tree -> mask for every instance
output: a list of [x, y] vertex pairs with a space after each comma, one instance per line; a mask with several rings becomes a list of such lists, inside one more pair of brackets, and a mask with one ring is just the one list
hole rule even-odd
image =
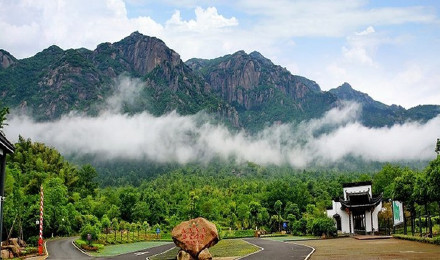
[[258, 214], [260, 213], [261, 205], [260, 203], [255, 201], [251, 201], [249, 205], [250, 218], [251, 222], [251, 226], [253, 227], [257, 225], [259, 225], [258, 220]]
[[373, 188], [373, 194], [379, 194], [383, 192], [384, 199], [385, 198], [391, 198], [392, 196], [392, 189], [393, 189], [392, 185], [391, 185], [396, 177], [401, 176], [402, 172], [403, 172], [401, 167], [389, 164], [385, 164], [382, 169], [373, 176], [373, 180], [374, 184], [372, 188]]
[[140, 195], [137, 190], [133, 187], [125, 187], [127, 188], [123, 188], [120, 192], [120, 196], [121, 205], [120, 203], [121, 218], [127, 222], [131, 222], [133, 219], [132, 213], [135, 205], [138, 202]]
[[106, 214], [109, 218], [113, 219], [115, 218], [119, 218], [120, 216], [120, 210], [118, 206], [114, 204], [113, 203], [107, 211]]
[[279, 225], [278, 231], [281, 232], [281, 212], [283, 203], [279, 200], [277, 200], [274, 205], [274, 208], [277, 213], [278, 217], [278, 221]]
[[93, 168], [90, 164], [86, 164], [79, 170], [77, 175], [78, 179], [76, 184], [78, 192], [80, 192], [80, 193], [82, 197], [86, 197], [88, 195], [96, 195], [95, 190], [98, 186], [96, 179], [98, 175], [94, 167]]
[[438, 205], [439, 209], [439, 216], [440, 214], [440, 162], [440, 155], [438, 155], [436, 159], [430, 162], [428, 166], [425, 170], [426, 176], [426, 180], [428, 192], [428, 196], [429, 196], [431, 201], [436, 201]]
[[293, 203], [289, 201], [286, 204], [284, 211], [284, 213], [286, 217], [290, 214], [294, 216], [296, 220], [300, 218], [300, 211], [298, 205], [295, 203]]
[[9, 112], [9, 108], [8, 107], [4, 107], [0, 109], [0, 130], [2, 129], [5, 124], [6, 126], [5, 120], [6, 122], [6, 117]]
[[147, 219], [148, 217], [149, 206], [148, 205], [145, 201], [139, 201], [135, 203], [134, 208], [132, 213], [132, 217], [134, 221], [142, 221]]
[[[401, 176], [395, 178], [393, 183], [393, 187], [392, 196], [394, 200], [398, 200], [403, 202], [405, 207], [411, 212], [414, 212], [415, 207], [414, 203], [415, 203], [413, 191], [413, 188], [415, 184], [415, 176], [414, 172], [407, 168], [405, 168]], [[407, 234], [406, 223], [406, 217], [404, 217], [404, 233]]]
[[196, 204], [199, 199], [200, 198], [196, 195], [195, 191], [191, 191], [189, 192], [190, 200], [190, 210], [191, 218], [195, 218], [196, 216]]
[[59, 178], [50, 178], [43, 184], [44, 190], [44, 213], [45, 227], [48, 232], [48, 234], [52, 233], [57, 236], [57, 230], [60, 225], [63, 225], [63, 219], [68, 218], [62, 214], [67, 204], [67, 188], [64, 184], [63, 180]]
[[107, 215], [104, 215], [101, 220], [101, 224], [103, 229], [105, 229], [106, 237], [106, 242], [107, 240], [107, 236], [109, 232], [109, 228], [111, 227], [111, 223], [109, 217], [108, 219]]
[[116, 240], [116, 236], [117, 232], [119, 229], [119, 222], [117, 218], [113, 218], [111, 224], [111, 226], [115, 235], [115, 242]]
[[144, 231], [145, 239], [147, 239], [146, 234], [147, 234], [147, 230], [148, 230], [150, 226], [148, 222], [147, 221], [143, 221], [142, 223], [142, 227]]
[[123, 232], [125, 229], [127, 224], [128, 223], [123, 220], [121, 220], [119, 224], [119, 229], [121, 233], [121, 243], [123, 239]]
[[[428, 206], [428, 205], [431, 201], [431, 198], [429, 197], [428, 186], [426, 175], [426, 172], [418, 172], [415, 176], [413, 191], [413, 194], [412, 194], [414, 202], [415, 202], [420, 205], [424, 205], [426, 215], [429, 215]], [[414, 236], [414, 229], [415, 211], [415, 207], [410, 207], [411, 216], [412, 232]]]

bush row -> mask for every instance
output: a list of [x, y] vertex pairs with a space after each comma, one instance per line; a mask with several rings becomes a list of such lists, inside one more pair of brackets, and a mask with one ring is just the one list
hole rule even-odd
[[428, 238], [430, 237], [421, 237], [406, 235], [398, 234], [394, 234], [393, 237], [395, 238], [407, 240], [412, 241], [422, 242], [427, 243], [433, 244], [440, 245], [440, 237]]

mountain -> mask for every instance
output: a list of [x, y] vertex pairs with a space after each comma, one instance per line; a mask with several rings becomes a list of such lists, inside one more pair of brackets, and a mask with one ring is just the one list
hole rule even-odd
[[238, 111], [241, 124], [251, 129], [259, 129], [266, 124], [279, 123], [302, 120], [321, 116], [324, 112], [335, 106], [337, 99], [330, 93], [321, 91], [319, 84], [303, 77], [293, 75], [286, 69], [274, 64], [258, 52], [247, 54], [243, 51], [239, 51], [233, 54], [210, 60], [196, 59], [187, 60], [186, 64], [202, 77], [210, 84], [214, 92]]
[[0, 50], [0, 93], [3, 105], [29, 114], [38, 120], [53, 120], [74, 111], [95, 116], [103, 107], [107, 98], [115, 93], [115, 83], [122, 74], [139, 80], [144, 84], [139, 84], [135, 101], [123, 105], [124, 112], [131, 113], [146, 111], [159, 116], [174, 110], [183, 115], [193, 114], [203, 111], [215, 116], [216, 120], [236, 129], [244, 128], [252, 132], [257, 131], [268, 125], [305, 120], [322, 116], [328, 110], [339, 105], [342, 99], [362, 103], [363, 109], [361, 120], [367, 126], [379, 126], [390, 125], [408, 120], [427, 120], [434, 117], [440, 113], [439, 106], [420, 106], [408, 110], [396, 105], [388, 106], [374, 100], [366, 94], [356, 91], [348, 83], [329, 91], [322, 91], [317, 83], [301, 76], [293, 75], [286, 69], [273, 63], [258, 52], [247, 53], [242, 51], [214, 59], [193, 59], [183, 62], [178, 53], [167, 47], [162, 40], [135, 32], [118, 42], [99, 44], [95, 50], [88, 50], [83, 48], [63, 50], [57, 46], [52, 46], [27, 59], [17, 59], [5, 50]]
[[39, 120], [52, 120], [72, 111], [84, 112], [92, 115], [97, 113], [104, 100], [115, 91], [111, 84], [119, 75], [124, 74], [142, 79], [146, 83], [133, 107], [126, 107], [127, 112], [134, 113], [140, 111], [147, 110], [156, 115], [160, 115], [175, 110], [181, 114], [193, 114], [202, 110], [234, 118], [235, 111], [210, 91], [209, 86], [200, 78], [195, 75], [183, 62], [178, 54], [166, 46], [164, 42], [157, 38], [145, 36], [136, 32], [116, 43], [102, 43], [93, 51], [85, 49], [70, 49], [65, 51], [56, 46], [52, 46], [27, 59], [17, 60], [4, 51], [1, 52], [5, 64], [0, 71], [0, 91], [5, 105], [29, 113]]
[[353, 89], [351, 85], [346, 82], [337, 88], [329, 90], [328, 92], [336, 96], [339, 100], [352, 101], [359, 103], [362, 107], [362, 110], [360, 118], [362, 123], [367, 126], [375, 127], [390, 126], [397, 123], [401, 124], [409, 120], [426, 122], [427, 120], [431, 119], [440, 114], [440, 105], [421, 105], [407, 110], [401, 106], [395, 105], [389, 106], [375, 100], [365, 93]]

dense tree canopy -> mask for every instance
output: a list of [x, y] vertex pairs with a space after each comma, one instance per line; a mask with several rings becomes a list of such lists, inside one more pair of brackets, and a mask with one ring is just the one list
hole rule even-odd
[[35, 223], [39, 215], [39, 191], [42, 186], [45, 194], [44, 236], [91, 232], [117, 233], [114, 231], [147, 229], [153, 226], [169, 231], [181, 221], [198, 216], [203, 216], [227, 229], [249, 229], [262, 228], [272, 232], [280, 230], [283, 222], [287, 222], [289, 230], [296, 234], [307, 234], [332, 233], [331, 223], [324, 214], [326, 207], [331, 206], [331, 199], [342, 195], [342, 183], [372, 179], [375, 193], [384, 193], [385, 197], [402, 200], [408, 209], [414, 211], [424, 204], [435, 210], [439, 201], [440, 158], [433, 160], [423, 172], [416, 172], [411, 169], [388, 165], [376, 174], [298, 171], [289, 167], [269, 166], [265, 167], [250, 163], [241, 164], [215, 163], [206, 166], [194, 165], [181, 166], [164, 172], [156, 177], [139, 181], [139, 186], [125, 185], [98, 188], [97, 179], [98, 174], [92, 165], [76, 166], [68, 162], [54, 149], [40, 143], [35, 143], [20, 137], [16, 147], [16, 152], [8, 158], [6, 182], [6, 198], [4, 212], [5, 233], [12, 236], [20, 236], [31, 241], [36, 239], [38, 228]]

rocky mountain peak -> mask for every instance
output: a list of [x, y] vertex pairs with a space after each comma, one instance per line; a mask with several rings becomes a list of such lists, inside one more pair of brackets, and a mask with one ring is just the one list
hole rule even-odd
[[4, 50], [0, 49], [0, 68], [4, 69], [7, 68], [13, 64], [17, 62], [17, 59], [14, 57], [8, 52]]
[[342, 91], [354, 91], [354, 90], [350, 84], [346, 82], [344, 82], [341, 86], [337, 87]]
[[157, 38], [143, 35], [138, 32], [134, 32], [129, 36], [118, 42], [113, 44], [113, 47], [119, 50], [117, 54], [127, 61], [139, 75], [144, 75], [152, 71], [157, 66], [164, 65], [164, 63], [172, 67], [184, 64], [180, 59], [180, 55], [173, 50], [167, 47], [163, 41]]
[[51, 46], [36, 54], [36, 56], [49, 56], [62, 55], [64, 52], [65, 51], [56, 45], [51, 45]]
[[329, 90], [329, 92], [333, 94], [342, 100], [353, 101], [357, 102], [363, 105], [373, 105], [376, 101], [374, 100], [367, 94], [353, 89], [351, 85], [345, 82], [340, 86], [334, 89]]

